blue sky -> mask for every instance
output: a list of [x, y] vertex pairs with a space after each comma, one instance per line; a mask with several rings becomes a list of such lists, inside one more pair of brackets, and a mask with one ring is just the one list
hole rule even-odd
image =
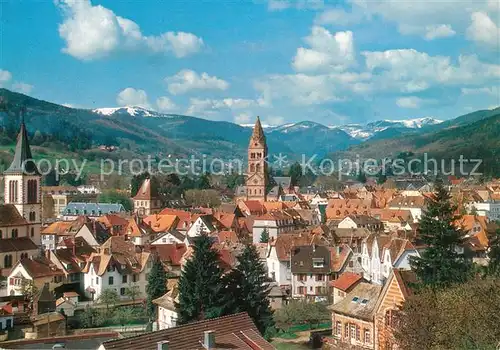
[[330, 125], [364, 122], [381, 119], [400, 119], [430, 116], [445, 119], [480, 109], [492, 108], [500, 105], [499, 1], [490, 0], [415, 2], [392, 0], [362, 0], [334, 1], [308, 0], [286, 1], [187, 0], [151, 1], [72, 0], [40, 1], [3, 0], [1, 8], [0, 86], [22, 92], [49, 101], [84, 108], [111, 107], [121, 105], [137, 105], [163, 112], [193, 115], [210, 119], [249, 123], [258, 114], [268, 125], [310, 120]]

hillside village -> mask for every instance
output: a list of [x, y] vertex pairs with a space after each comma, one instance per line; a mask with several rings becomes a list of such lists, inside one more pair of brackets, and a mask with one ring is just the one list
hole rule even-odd
[[[288, 175], [274, 178], [270, 189], [265, 159], [268, 152], [264, 130], [258, 117], [248, 145], [248, 166], [244, 184], [236, 188], [231, 199], [214, 207], [188, 206], [181, 199], [164, 203], [152, 178], [145, 178], [134, 195], [129, 195], [134, 208], [128, 212], [121, 203], [99, 203], [97, 194], [102, 190], [91, 184], [79, 188], [70, 186], [42, 187], [42, 177], [32, 159], [26, 124], [22, 122], [18, 135], [14, 158], [4, 175], [4, 204], [0, 205], [0, 269], [2, 277], [0, 327], [5, 344], [38, 344], [48, 337], [55, 343], [101, 339], [99, 349], [134, 348], [165, 349], [224, 348], [273, 349], [272, 338], [262, 333], [247, 313], [235, 313], [217, 318], [203, 317], [193, 322], [183, 322], [179, 310], [187, 264], [196, 259], [198, 241], [208, 237], [222, 275], [230, 275], [242, 263], [238, 258], [252, 245], [264, 269], [267, 304], [276, 316], [296, 303], [324, 305], [327, 316], [317, 322], [327, 324], [320, 340], [325, 349], [396, 349], [399, 343], [393, 333], [394, 322], [402, 304], [413, 295], [418, 278], [412, 268], [412, 260], [421, 257], [429, 247], [422, 238], [420, 223], [435, 196], [433, 183], [423, 177], [394, 177], [391, 187], [368, 178], [365, 183], [352, 180], [344, 181], [340, 190], [301, 188]], [[500, 180], [477, 184], [466, 178], [447, 177], [444, 184], [460, 217], [452, 224], [464, 232], [463, 240], [455, 248], [458, 254], [477, 266], [489, 266], [491, 246], [500, 218]], [[110, 306], [117, 310], [115, 316], [122, 321], [110, 331], [101, 328], [96, 320], [99, 310], [108, 310]], [[151, 298], [151, 275], [159, 273], [164, 293]], [[55, 217], [44, 217], [43, 204], [49, 196], [54, 205]], [[146, 305], [153, 305], [154, 311], [150, 315], [140, 314]], [[130, 326], [132, 320], [141, 320], [136, 327]], [[276, 324], [287, 323], [277, 318]]]

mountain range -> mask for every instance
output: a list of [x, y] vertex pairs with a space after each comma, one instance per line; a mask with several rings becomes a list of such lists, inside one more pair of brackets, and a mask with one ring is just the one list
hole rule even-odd
[[[0, 89], [3, 109], [0, 113], [0, 145], [14, 144], [19, 121], [16, 111], [23, 109], [30, 135], [38, 141], [34, 143], [43, 148], [82, 153], [97, 152], [102, 145], [118, 147], [120, 156], [168, 155], [178, 157], [203, 154], [209, 157], [217, 157], [226, 159], [245, 158], [252, 125], [242, 125], [221, 121], [213, 121], [195, 117], [175, 114], [165, 114], [138, 107], [126, 107], [90, 109], [71, 108], [41, 100], [5, 89]], [[383, 120], [361, 124], [329, 126], [309, 121], [266, 127], [267, 142], [271, 154], [283, 153], [298, 160], [303, 153], [307, 156], [316, 154], [320, 157], [341, 151], [362, 153], [368, 155], [377, 152], [379, 157], [403, 150], [420, 150], [438, 145], [444, 140], [450, 145], [454, 140], [454, 150], [467, 143], [467, 138], [474, 138], [475, 133], [481, 133], [483, 140], [500, 140], [499, 134], [489, 135], [482, 125], [492, 118], [496, 121], [500, 116], [500, 108], [490, 110], [482, 110], [445, 121], [429, 118], [401, 120]], [[463, 135], [461, 139], [453, 140], [454, 134]]]

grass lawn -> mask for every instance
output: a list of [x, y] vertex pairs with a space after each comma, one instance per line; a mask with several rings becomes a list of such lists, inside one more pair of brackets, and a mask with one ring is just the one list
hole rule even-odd
[[276, 349], [281, 350], [302, 350], [311, 349], [305, 345], [299, 344], [289, 343], [273, 342], [271, 343]]

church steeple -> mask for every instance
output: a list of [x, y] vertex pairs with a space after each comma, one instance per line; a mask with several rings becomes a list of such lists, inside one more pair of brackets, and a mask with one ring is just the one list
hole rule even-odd
[[259, 116], [258, 115], [254, 126], [253, 131], [251, 138], [250, 143], [260, 142], [264, 142], [265, 144], [265, 137], [264, 133], [260, 120]]
[[40, 175], [40, 174], [34, 161], [33, 161], [26, 128], [23, 117], [21, 117], [21, 125], [19, 133], [17, 138], [17, 142], [15, 150], [14, 158], [8, 169], [3, 174], [13, 174], [36, 175]]
[[265, 135], [259, 117], [257, 117], [251, 138], [250, 139], [248, 150], [248, 167], [246, 183], [247, 199], [262, 200], [266, 201], [266, 195], [267, 179], [266, 174], [267, 166], [266, 162], [267, 156], [267, 148]]

